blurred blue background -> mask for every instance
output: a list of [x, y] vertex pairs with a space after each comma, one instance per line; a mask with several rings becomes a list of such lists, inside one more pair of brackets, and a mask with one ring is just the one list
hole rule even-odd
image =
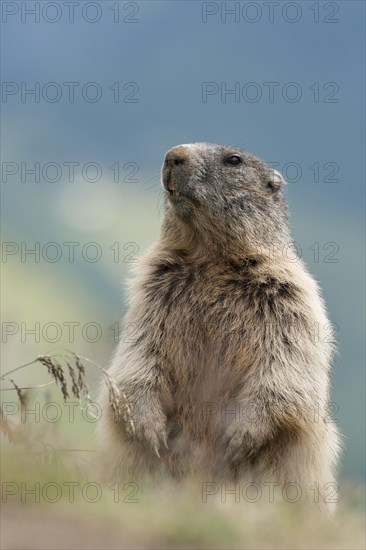
[[[115, 343], [115, 323], [125, 311], [124, 285], [130, 266], [157, 237], [162, 216], [159, 171], [165, 151], [176, 144], [199, 141], [238, 145], [278, 166], [290, 182], [286, 189], [294, 238], [311, 273], [320, 282], [332, 321], [338, 326], [339, 351], [334, 367], [332, 400], [337, 404], [335, 415], [344, 434], [343, 474], [358, 479], [364, 475], [364, 173], [364, 1], [312, 2], [279, 3], [270, 22], [268, 2], [244, 2], [154, 1], [132, 2], [81, 2], [75, 4], [73, 22], [65, 2], [52, 2], [45, 12], [43, 2], [2, 2], [2, 209], [3, 241], [7, 243], [3, 257], [3, 288], [2, 319], [6, 322], [2, 368], [11, 368], [57, 346], [65, 346], [107, 365]], [[29, 249], [39, 246], [40, 256], [21, 255], [22, 246]], [[237, 85], [243, 94], [221, 96], [221, 89], [231, 90]], [[22, 173], [26, 169], [40, 165], [39, 182], [32, 174]], [[201, 96], [206, 81], [217, 94]], [[76, 162], [74, 181], [70, 181], [68, 163]], [[240, 12], [226, 17], [224, 11], [238, 4]], [[74, 262], [69, 259], [70, 242], [76, 242]], [[268, 98], [269, 82], [275, 83], [273, 102]], [[69, 101], [70, 82], [74, 82], [74, 102]], [[70, 338], [69, 323], [77, 323], [74, 337]], [[263, 94], [257, 101], [250, 101], [257, 89]], [[35, 96], [23, 92], [40, 86]], [[119, 182], [114, 176], [117, 163], [120, 169]], [[101, 172], [90, 166], [82, 171], [87, 163], [95, 163]], [[302, 98], [290, 100], [299, 89]], [[101, 98], [93, 102], [94, 94], [100, 90]], [[50, 259], [61, 252], [58, 262]], [[37, 334], [26, 333], [33, 326]], [[90, 260], [99, 253], [98, 262]], [[35, 15], [26, 12], [38, 8]]]

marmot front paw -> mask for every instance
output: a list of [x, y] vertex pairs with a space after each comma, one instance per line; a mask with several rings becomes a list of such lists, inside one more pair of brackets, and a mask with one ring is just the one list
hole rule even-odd
[[163, 449], [168, 449], [167, 438], [166, 419], [159, 414], [154, 415], [150, 413], [147, 417], [139, 418], [134, 417], [133, 421], [134, 423], [134, 438], [144, 446], [150, 448], [160, 459], [160, 451]]
[[223, 440], [224, 449], [225, 449], [224, 459], [231, 462], [237, 462], [244, 459], [253, 456], [258, 447], [253, 438], [244, 426], [240, 425], [232, 424], [226, 430]]

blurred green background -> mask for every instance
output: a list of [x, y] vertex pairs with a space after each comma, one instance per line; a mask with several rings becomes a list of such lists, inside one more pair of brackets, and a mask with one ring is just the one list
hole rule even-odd
[[[286, 188], [293, 236], [308, 267], [322, 287], [332, 322], [336, 324], [339, 352], [334, 363], [332, 400], [336, 405], [334, 414], [344, 435], [343, 476], [354, 481], [364, 480], [364, 175], [364, 2], [351, 1], [278, 3], [271, 21], [267, 2], [191, 2], [150, 0], [138, 2], [81, 2], [74, 6], [73, 21], [64, 2], [55, 2], [43, 12], [45, 3], [26, 2], [2, 2], [2, 18], [2, 307], [3, 334], [2, 373], [56, 347], [66, 347], [107, 366], [116, 341], [116, 323], [125, 312], [124, 285], [131, 267], [138, 265], [138, 257], [157, 238], [162, 215], [159, 171], [165, 151], [176, 144], [200, 141], [238, 145], [276, 165], [290, 183]], [[39, 366], [22, 370], [13, 378], [20, 384], [48, 382], [46, 373]], [[205, 82], [213, 83], [214, 95], [203, 96]], [[97, 376], [92, 374], [89, 379], [94, 393]], [[237, 87], [242, 95], [223, 94]], [[240, 8], [236, 15], [225, 14], [225, 10], [234, 9]], [[268, 82], [273, 84], [274, 96], [270, 99]], [[70, 163], [74, 163], [74, 177], [70, 177]], [[93, 440], [89, 430], [83, 437]]]

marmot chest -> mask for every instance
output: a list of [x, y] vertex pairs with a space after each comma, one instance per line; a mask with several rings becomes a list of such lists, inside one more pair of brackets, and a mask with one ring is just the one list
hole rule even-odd
[[156, 326], [158, 339], [163, 353], [174, 367], [187, 373], [192, 372], [197, 374], [204, 370], [206, 374], [222, 372], [230, 368], [235, 360], [235, 351], [238, 347], [235, 341], [241, 340], [241, 347], [243, 351], [246, 312], [247, 304], [245, 279], [239, 274], [221, 268], [201, 269], [178, 267], [167, 271], [155, 279], [152, 291], [154, 295], [154, 317], [160, 321]]

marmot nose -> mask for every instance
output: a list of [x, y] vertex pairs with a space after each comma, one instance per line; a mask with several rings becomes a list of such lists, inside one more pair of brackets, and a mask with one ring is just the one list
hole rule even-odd
[[166, 153], [165, 160], [165, 165], [171, 168], [175, 166], [184, 165], [187, 161], [187, 147], [180, 145], [172, 148]]

